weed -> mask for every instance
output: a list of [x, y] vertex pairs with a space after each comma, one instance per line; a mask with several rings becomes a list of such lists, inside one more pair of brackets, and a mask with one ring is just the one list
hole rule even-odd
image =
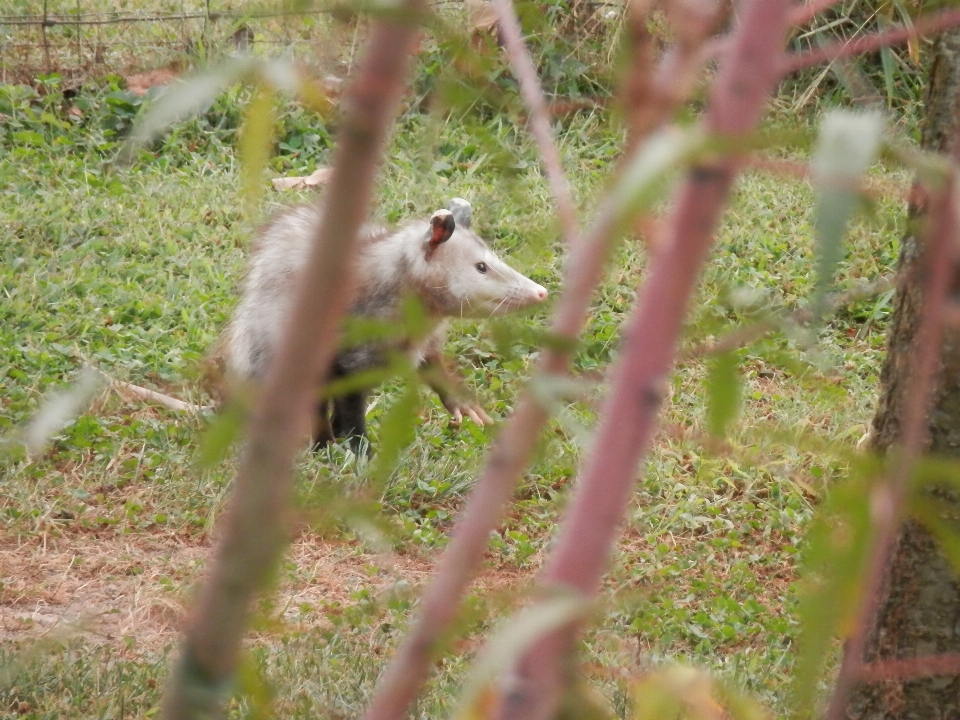
[[[6, 232], [0, 255], [0, 433], [26, 422], [46, 394], [89, 362], [122, 379], [179, 393], [201, 394], [196, 376], [231, 311], [251, 229], [259, 219], [243, 215], [234, 145], [247, 92], [234, 89], [123, 168], [110, 162], [141, 101], [113, 77], [67, 100], [53, 75], [40, 79], [44, 92], [21, 86], [0, 86], [0, 216]], [[647, 465], [607, 584], [614, 592], [584, 647], [601, 685], [622, 709], [625, 685], [618, 668], [646, 667], [677, 658], [709, 666], [781, 707], [796, 626], [793, 585], [797, 553], [816, 502], [846, 467], [843, 454], [862, 432], [870, 412], [889, 305], [874, 299], [846, 309], [820, 328], [814, 343], [779, 333], [735, 353], [743, 389], [738, 417], [727, 419], [722, 447], [708, 433], [705, 362], [689, 359], [678, 367], [663, 430]], [[267, 604], [232, 715], [272, 699], [276, 712], [293, 716], [356, 715], [406, 622], [414, 595], [458, 511], [497, 428], [451, 427], [437, 400], [426, 399], [415, 438], [383, 485], [369, 482], [369, 467], [338, 446], [301, 460], [297, 482], [299, 532], [323, 557], [297, 549], [281, 576], [275, 605]], [[195, 579], [196, 565], [172, 563], [176, 547], [200, 551], [224, 502], [234, 467], [232, 456], [198, 474], [193, 465], [207, 419], [136, 405], [110, 394], [60, 432], [43, 458], [0, 457], [0, 549], [32, 556], [55, 546], [82, 548], [46, 579], [75, 576], [101, 561], [100, 575], [126, 578], [161, 607], [179, 607], [184, 586]], [[421, 214], [457, 194], [473, 201], [477, 230], [524, 273], [554, 290], [564, 261], [548, 192], [532, 147], [515, 120], [521, 117], [510, 78], [490, 76], [461, 83], [495, 96], [497, 111], [443, 115], [409, 107], [399, 124], [382, 174], [376, 214], [390, 222]], [[803, 182], [748, 173], [739, 185], [689, 324], [689, 343], [720, 335], [773, 306], [796, 309], [813, 295], [813, 191]], [[567, 407], [569, 421], [552, 423], [508, 520], [492, 541], [488, 564], [498, 590], [515, 591], [533, 572], [553, 533], [585, 446], [573, 427], [592, 425], [595, 399], [644, 270], [646, 250], [635, 237], [620, 246], [595, 303], [574, 367], [599, 388]], [[154, 713], [173, 638], [167, 625], [161, 641], [147, 648], [134, 632], [102, 647], [81, 636], [31, 655], [27, 640], [4, 642], [1, 662], [16, 678], [3, 688], [0, 706], [37, 717]], [[486, 324], [457, 322], [448, 347], [492, 415], [506, 416], [527, 376], [546, 315], [544, 311]], [[589, 209], [621, 146], [605, 111], [571, 115], [558, 125], [559, 143], [581, 207]], [[895, 261], [904, 207], [885, 199], [856, 223], [836, 275], [839, 288], [886, 273]], [[289, 173], [327, 162], [333, 128], [296, 106], [283, 106], [272, 172]], [[3, 609], [29, 625], [35, 608], [57, 609], [63, 601], [23, 570], [22, 585], [4, 577]], [[429, 717], [448, 711], [470, 644], [449, 653], [418, 712]], [[593, 93], [606, 81], [561, 65], [551, 87], [558, 93]], [[388, 383], [372, 402], [371, 435], [376, 446], [379, 420], [399, 395], [397, 383]], [[502, 606], [494, 592], [471, 600], [474, 633]], [[440, 47], [421, 56], [420, 92], [439, 84]], [[884, 180], [906, 186], [905, 174], [881, 168]], [[155, 549], [122, 562], [124, 551]], [[126, 608], [121, 593], [103, 602]], [[160, 622], [147, 612], [140, 630]]]

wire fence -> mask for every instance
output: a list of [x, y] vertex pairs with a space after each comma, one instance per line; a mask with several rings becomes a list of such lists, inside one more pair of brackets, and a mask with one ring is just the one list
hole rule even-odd
[[181, 0], [150, 9], [131, 7], [129, 0], [21, 0], [22, 8], [4, 8], [23, 11], [0, 13], [0, 83], [30, 82], [41, 75], [58, 73], [66, 83], [82, 83], [85, 79], [113, 72], [126, 75], [165, 67], [172, 68], [252, 45], [281, 46], [322, 56], [325, 46], [336, 44], [335, 34], [344, 32], [344, 28], [334, 28], [328, 8], [301, 9], [296, 7], [268, 6], [251, 9], [249, 4], [239, 2], [235, 5], [216, 4], [210, 0]]
[[[56, 72], [66, 88], [81, 86], [86, 80], [114, 73], [125, 76], [129, 87], [137, 88], [164, 83], [190, 65], [201, 64], [224, 54], [253, 48], [270, 55], [284, 50], [324, 71], [338, 75], [337, 64], [349, 61], [362, 38], [361, 23], [335, 21], [332, 5], [300, 0], [279, 0], [274, 3], [255, 4], [238, 0], [6, 0], [0, 12], [0, 83], [35, 83], [37, 79]], [[569, 0], [569, 12], [564, 13], [557, 31], [575, 35], [583, 44], [614, 33], [610, 18], [620, 16], [623, 0]], [[492, 26], [485, 18], [492, 13], [487, 0], [430, 0], [434, 9], [464, 11], [469, 27], [490, 32]]]

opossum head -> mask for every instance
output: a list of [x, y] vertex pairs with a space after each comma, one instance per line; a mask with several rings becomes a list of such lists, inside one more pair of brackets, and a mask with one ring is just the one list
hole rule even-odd
[[447, 210], [438, 210], [432, 217], [425, 231], [419, 238], [421, 245], [421, 256], [416, 263], [421, 294], [434, 311], [446, 316], [482, 318], [506, 313], [541, 302], [548, 294], [545, 288], [511, 268], [492, 251], [470, 228], [470, 205], [465, 200], [454, 199]]

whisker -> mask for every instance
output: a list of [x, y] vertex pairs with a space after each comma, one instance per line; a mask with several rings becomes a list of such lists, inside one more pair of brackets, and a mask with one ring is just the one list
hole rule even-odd
[[508, 295], [502, 299], [494, 309], [489, 313], [488, 318], [493, 317], [506, 302], [510, 299]]

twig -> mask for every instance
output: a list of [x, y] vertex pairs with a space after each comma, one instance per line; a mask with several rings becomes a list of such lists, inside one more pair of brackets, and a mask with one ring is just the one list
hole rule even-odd
[[511, 0], [492, 0], [498, 16], [501, 35], [519, 84], [522, 96], [530, 113], [530, 126], [541, 156], [557, 209], [563, 235], [568, 246], [572, 245], [578, 231], [578, 224], [569, 183], [564, 173], [561, 160], [552, 130], [549, 110], [544, 99], [541, 85], [535, 67], [523, 41], [521, 28]]
[[[288, 539], [283, 520], [289, 506], [293, 463], [318, 392], [317, 379], [323, 377], [335, 350], [337, 325], [349, 301], [358, 231], [368, 214], [377, 169], [381, 160], [391, 120], [398, 110], [418, 26], [399, 17], [397, 23], [376, 22], [366, 52], [343, 101], [343, 118], [331, 182], [325, 200], [325, 211], [296, 290], [294, 306], [281, 335], [277, 356], [270, 365], [245, 443], [230, 505], [220, 522], [220, 536], [208, 574], [201, 587], [196, 610], [164, 700], [163, 715], [167, 720], [217, 716], [235, 670], [254, 592], [261, 590], [272, 573]], [[415, 17], [423, 10], [420, 1], [410, 0], [395, 9]]]
[[[714, 239], [713, 233], [740, 165], [738, 158], [729, 156], [691, 169], [679, 189], [658, 253], [654, 253], [636, 310], [624, 331], [622, 354], [611, 374], [612, 379], [593, 446], [561, 526], [561, 533], [542, 578], [545, 588], [595, 595], [619, 526], [630, 499], [637, 465], [654, 435], [657, 416], [690, 298]], [[705, 123], [710, 133], [735, 141], [754, 130], [767, 100], [780, 78], [777, 59], [782, 52], [792, 0], [753, 0], [741, 4], [744, 16], [713, 89]], [[539, 640], [517, 667], [503, 695], [497, 718], [539, 720], [555, 716], [568, 676], [577, 627], [570, 625]]]
[[174, 411], [180, 412], [199, 413], [212, 409], [212, 406], [204, 406], [180, 400], [165, 394], [106, 376], [112, 385], [140, 399], [155, 403]]
[[[767, 156], [754, 152], [747, 161], [748, 166], [752, 169], [777, 175], [785, 175], [806, 181], [810, 180], [811, 174], [809, 163]], [[865, 177], [858, 179], [856, 191], [863, 195], [876, 198], [881, 198], [893, 195], [904, 202], [915, 203], [919, 201], [922, 190], [914, 185], [906, 187], [890, 182], [879, 182], [876, 178]]]
[[648, 29], [646, 16], [650, 3], [638, 1], [630, 3], [627, 18], [636, 56], [633, 62], [641, 64], [625, 80], [621, 89], [629, 131], [627, 146], [629, 150], [637, 146], [674, 114], [693, 92], [701, 70], [708, 60], [725, 47], [729, 38], [724, 37], [715, 41], [710, 37], [725, 14], [726, 4], [721, 2], [673, 3], [668, 4], [668, 18], [677, 35], [677, 41], [667, 49], [658, 65], [651, 71], [646, 65], [653, 56], [654, 42]]
[[837, 42], [786, 57], [783, 62], [783, 73], [788, 74], [813, 65], [874, 51], [912, 39], [932, 34], [960, 24], [960, 9], [950, 9], [922, 17], [909, 26], [892, 27], [884, 31]]
[[[730, 352], [750, 344], [767, 333], [775, 331], [790, 322], [802, 325], [808, 323], [813, 317], [813, 310], [809, 308], [802, 308], [793, 312], [764, 319], [754, 324], [740, 328], [714, 341], [701, 343], [682, 354], [681, 361], [705, 356]], [[828, 312], [887, 291], [896, 285], [896, 277], [892, 275], [884, 276], [873, 282], [829, 297], [825, 304], [825, 311]]]
[[914, 340], [914, 369], [907, 380], [901, 426], [904, 431], [888, 477], [874, 489], [871, 506], [875, 537], [868, 561], [854, 630], [846, 645], [834, 692], [824, 716], [826, 720], [840, 720], [845, 717], [851, 693], [860, 675], [866, 648], [881, 600], [881, 593], [889, 562], [894, 550], [907, 496], [909, 480], [917, 458], [926, 445], [928, 432], [926, 419], [931, 405], [943, 328], [942, 320], [958, 251], [954, 241], [960, 226], [957, 210], [952, 201], [957, 181], [955, 172], [948, 179], [944, 187], [928, 190], [927, 226], [924, 253], [927, 281], [924, 288], [919, 327]]
[[790, 19], [791, 25], [796, 26], [802, 26], [813, 20], [816, 15], [827, 10], [835, 5], [840, 4], [841, 0], [810, 0], [806, 4], [795, 9], [791, 14]]
[[[529, 463], [548, 415], [531, 390], [527, 388], [521, 396], [507, 424], [498, 435], [485, 465], [456, 524], [429, 586], [420, 600], [417, 618], [380, 680], [372, 702], [364, 716], [365, 720], [401, 720], [429, 674], [439, 642], [457, 617], [460, 601], [481, 563], [492, 531], [499, 524], [522, 471]], [[604, 199], [587, 228], [580, 233], [571, 247], [562, 286], [565, 290], [559, 301], [551, 328], [553, 337], [573, 348], [585, 325], [592, 296], [615, 240], [623, 209], [618, 206], [616, 187]], [[545, 378], [567, 374], [572, 350], [545, 348], [536, 371], [538, 377]], [[661, 123], [671, 115], [668, 106], [659, 117]]]
[[891, 660], [867, 664], [861, 667], [858, 679], [862, 682], [870, 683], [911, 680], [926, 677], [948, 675], [960, 675], [960, 654], [943, 654]]

